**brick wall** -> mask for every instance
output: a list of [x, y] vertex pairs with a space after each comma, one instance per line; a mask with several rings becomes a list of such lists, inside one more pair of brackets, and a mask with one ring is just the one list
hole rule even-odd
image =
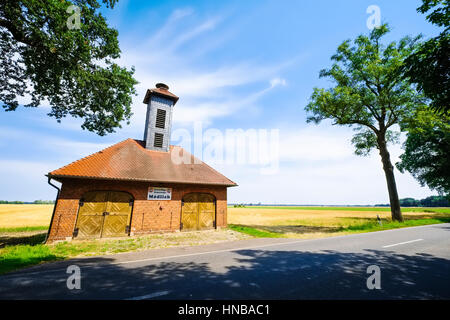
[[[134, 198], [134, 203], [131, 220], [131, 235], [159, 232], [174, 231], [180, 230], [181, 214], [181, 201], [184, 195], [193, 192], [212, 193], [216, 198], [216, 223], [217, 227], [225, 227], [227, 224], [227, 191], [226, 187], [155, 183], [134, 182], [122, 181], [90, 180], [82, 179], [65, 179], [60, 182], [62, 182], [61, 192], [57, 203], [54, 217], [48, 240], [49, 242], [71, 238], [74, 230], [79, 206], [79, 201], [83, 194], [89, 191], [124, 191], [130, 193]], [[168, 187], [172, 188], [172, 200], [154, 201], [156, 200], [147, 200], [147, 194], [149, 186], [156, 187]]]

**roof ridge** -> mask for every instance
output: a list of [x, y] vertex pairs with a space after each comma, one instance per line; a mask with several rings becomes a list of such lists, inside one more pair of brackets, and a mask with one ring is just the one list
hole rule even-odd
[[120, 145], [124, 143], [129, 140], [134, 140], [135, 139], [129, 138], [126, 139], [121, 141], [103, 149], [96, 152], [88, 155], [72, 162], [71, 162], [66, 165], [54, 170], [48, 173], [51, 175], [52, 173], [53, 172], [61, 170], [67, 167], [79, 162], [87, 159], [103, 152], [107, 150]]

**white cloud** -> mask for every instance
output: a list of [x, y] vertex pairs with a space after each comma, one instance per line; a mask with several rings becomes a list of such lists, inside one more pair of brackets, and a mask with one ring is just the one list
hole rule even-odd
[[[10, 160], [0, 160], [0, 176], [8, 187], [2, 188], [0, 198], [21, 200], [52, 199], [56, 193], [47, 184], [44, 174], [69, 162], [98, 151], [116, 142], [116, 137], [142, 137], [145, 119], [146, 106], [142, 102], [146, 90], [158, 82], [166, 82], [172, 92], [180, 96], [174, 115], [175, 125], [184, 125], [189, 122], [202, 121], [205, 125], [213, 125], [215, 120], [234, 114], [244, 108], [257, 108], [259, 99], [270, 91], [288, 84], [281, 71], [297, 63], [305, 56], [297, 57], [287, 61], [260, 64], [251, 57], [242, 57], [231, 62], [223, 61], [207, 65], [203, 63], [205, 53], [222, 44], [225, 38], [221, 35], [228, 32], [219, 29], [225, 17], [220, 15], [199, 20], [191, 8], [174, 10], [159, 30], [154, 31], [146, 40], [140, 38], [129, 41], [130, 45], [121, 45], [123, 53], [119, 63], [136, 67], [136, 78], [140, 82], [137, 88], [138, 96], [134, 97], [132, 107], [134, 114], [130, 126], [126, 126], [117, 134], [102, 138], [95, 137], [95, 142], [80, 141], [76, 138], [67, 139], [30, 131], [7, 128], [0, 128], [0, 143], [7, 143], [22, 148], [30, 145], [45, 152], [47, 156], [36, 161]], [[280, 171], [274, 175], [261, 175], [260, 165], [211, 165], [238, 183], [239, 187], [229, 189], [229, 202], [297, 203], [304, 204], [361, 204], [388, 203], [385, 180], [378, 154], [374, 152], [369, 158], [355, 157], [350, 141], [352, 131], [325, 125], [296, 128], [280, 124]], [[430, 192], [427, 188], [423, 188], [408, 174], [396, 173], [398, 189], [401, 197], [411, 196], [417, 198], [428, 196]], [[80, 119], [63, 119], [62, 129], [80, 131]], [[393, 163], [401, 152], [400, 146], [395, 146], [390, 149]], [[251, 87], [244, 94], [240, 88]], [[44, 118], [49, 124], [55, 120]]]
[[[84, 157], [108, 147], [115, 143], [106, 143], [86, 142], [38, 133], [27, 130], [23, 130], [5, 127], [0, 127], [0, 144], [10, 143], [13, 141], [16, 148], [21, 148], [24, 150], [35, 148], [45, 153], [51, 154], [54, 159], [58, 159], [60, 165], [67, 164], [60, 162], [74, 159], [71, 161], [77, 160], [82, 157]], [[55, 166], [52, 170], [57, 168]]]
[[186, 32], [181, 34], [174, 39], [172, 43], [171, 42], [170, 50], [174, 50], [178, 48], [183, 44], [192, 39], [207, 31], [212, 30], [216, 26], [220, 19], [218, 18], [213, 18], [205, 21], [198, 25], [194, 28]]
[[[208, 46], [218, 46], [217, 39], [224, 39], [220, 34], [228, 32], [216, 29], [225, 19], [225, 14], [208, 17], [201, 20], [191, 8], [175, 10], [167, 19], [161, 28], [149, 36], [147, 41], [132, 41], [132, 46], [123, 46], [123, 52], [120, 63], [130, 66], [134, 65], [136, 69], [135, 77], [139, 82], [137, 88], [138, 96], [134, 98], [132, 107], [134, 116], [131, 122], [132, 129], [126, 127], [126, 131], [133, 131], [135, 127], [141, 131], [145, 114], [145, 107], [142, 103], [142, 99], [147, 89], [152, 87], [158, 82], [163, 82], [169, 85], [170, 91], [180, 97], [174, 117], [174, 122], [183, 123], [200, 120], [210, 123], [216, 119], [237, 112], [244, 103], [251, 104], [268, 91], [278, 86], [286, 85], [286, 80], [279, 76], [280, 71], [298, 62], [300, 57], [282, 62], [259, 64], [250, 57], [244, 57], [229, 63], [221, 63], [205, 66], [204, 62], [205, 56], [191, 55], [191, 49], [198, 54], [197, 45], [202, 47], [201, 53], [208, 53]], [[264, 89], [251, 89], [247, 94], [236, 94], [234, 89], [256, 84]], [[270, 87], [264, 88], [264, 83], [269, 83]], [[187, 47], [191, 43], [196, 44]]]
[[270, 83], [271, 87], [274, 87], [279, 85], [284, 86], [286, 85], [286, 80], [282, 78], [278, 77], [274, 78], [270, 81]]
[[[311, 126], [301, 129], [280, 129], [280, 169], [275, 175], [261, 175], [260, 166], [247, 164], [242, 165], [236, 164], [232, 166], [213, 164], [212, 166], [239, 184], [237, 188], [229, 188], [228, 202], [254, 202], [288, 204], [333, 204], [340, 205], [357, 204], [362, 205], [366, 204], [389, 203], [389, 199], [382, 165], [377, 152], [373, 151], [369, 157], [361, 157], [354, 155], [350, 140], [352, 135], [352, 130], [321, 125], [322, 126]], [[395, 169], [396, 181], [400, 198], [408, 197], [423, 198], [435, 193], [431, 192], [427, 187], [421, 187], [417, 181], [408, 173], [402, 174]], [[401, 145], [394, 145], [389, 147], [393, 165], [397, 160], [402, 151]]]
[[309, 126], [299, 129], [295, 129], [289, 128], [280, 130], [280, 161], [329, 161], [345, 159], [353, 156], [353, 149], [350, 143], [351, 136], [348, 131], [342, 128], [333, 127], [324, 129], [324, 127], [318, 126]]

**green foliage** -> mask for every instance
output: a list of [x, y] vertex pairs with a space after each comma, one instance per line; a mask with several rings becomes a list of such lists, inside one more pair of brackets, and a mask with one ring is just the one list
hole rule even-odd
[[444, 114], [450, 114], [450, 76], [449, 72], [450, 60], [450, 3], [446, 0], [423, 0], [423, 4], [416, 11], [425, 14], [432, 10], [426, 17], [428, 21], [444, 29], [439, 35], [424, 42], [406, 59], [405, 68], [405, 75], [411, 82], [416, 84], [418, 89], [423, 92], [425, 96], [431, 100], [430, 106], [439, 113]]
[[359, 155], [366, 155], [375, 147], [379, 147], [380, 142], [397, 142], [398, 134], [388, 129], [405, 116], [410, 114], [416, 105], [423, 104], [424, 100], [409, 83], [402, 78], [402, 68], [404, 60], [409, 56], [414, 49], [418, 38], [404, 37], [398, 43], [394, 42], [384, 45], [380, 42], [381, 38], [389, 32], [388, 25], [383, 25], [378, 29], [374, 29], [369, 36], [361, 35], [354, 40], [352, 45], [350, 40], [344, 41], [338, 48], [336, 54], [332, 56], [333, 66], [329, 69], [325, 69], [320, 72], [320, 77], [330, 78], [337, 86], [329, 89], [315, 88], [310, 101], [305, 110], [313, 114], [308, 117], [308, 122], [318, 123], [325, 119], [331, 119], [335, 125], [344, 125], [353, 126], [357, 132], [354, 136], [352, 141], [355, 146], [355, 153]]
[[413, 207], [420, 206], [420, 201], [416, 200], [413, 198], [403, 198], [405, 199], [400, 199], [400, 203], [402, 207]]
[[[449, 200], [442, 196], [431, 196], [424, 199], [418, 200], [417, 200], [413, 198], [408, 198], [400, 199], [400, 203], [402, 207], [450, 207], [450, 203]], [[445, 209], [439, 209], [437, 210], [421, 210], [425, 212], [426, 212], [449, 213], [450, 211]]]
[[[450, 213], [450, 210], [442, 207], [450, 207], [450, 201], [446, 197], [440, 196], [430, 196], [420, 200], [412, 198], [408, 198], [400, 199], [400, 203], [402, 207], [433, 207], [438, 209], [429, 210], [417, 209], [420, 211], [426, 212], [445, 213]], [[390, 206], [387, 204], [378, 204], [375, 206]], [[407, 209], [403, 211], [411, 212], [411, 209]]]
[[408, 171], [419, 181], [422, 186], [426, 184], [429, 188], [437, 191], [442, 194], [450, 195], [450, 115], [437, 115], [426, 108], [419, 108], [414, 116], [402, 123], [403, 130], [407, 131], [407, 139], [404, 144], [404, 152], [400, 157], [401, 162], [395, 164], [401, 172]]
[[37, 200], [33, 201], [33, 204], [53, 204], [56, 202], [53, 200]]
[[449, 27], [450, 23], [450, 5], [448, 0], [422, 0], [422, 5], [416, 10], [421, 13], [424, 14], [433, 9], [435, 9], [425, 17], [426, 19], [433, 24], [442, 27]]
[[[424, 199], [420, 200], [420, 205], [424, 207], [450, 207], [450, 203], [448, 199], [444, 197], [440, 196], [431, 196]], [[446, 212], [449, 213], [449, 211]]]
[[0, 200], [0, 204], [24, 204], [24, 202], [22, 201], [14, 201]]
[[330, 89], [314, 88], [310, 101], [305, 110], [311, 114], [306, 121], [318, 123], [326, 118], [332, 120], [334, 125], [344, 125], [353, 127], [356, 132], [352, 140], [357, 155], [368, 155], [375, 146], [379, 151], [385, 173], [391, 208], [392, 219], [403, 221], [399, 202], [393, 167], [387, 147], [387, 143], [398, 141], [398, 132], [392, 131], [391, 127], [412, 114], [415, 109], [426, 101], [404, 77], [404, 61], [414, 50], [420, 37], [413, 38], [405, 37], [396, 42], [392, 42], [385, 45], [381, 42], [381, 38], [389, 32], [389, 27], [385, 24], [373, 30], [369, 36], [361, 35], [356, 38], [353, 43], [349, 40], [345, 41], [339, 46], [335, 55], [331, 58], [334, 62], [330, 69], [325, 69], [320, 72], [320, 77], [330, 78], [336, 85]]
[[[6, 111], [12, 111], [17, 109], [20, 97], [27, 95], [31, 96], [31, 102], [25, 107], [36, 107], [42, 104], [50, 104], [51, 110], [48, 115], [55, 118], [59, 121], [68, 115], [84, 119], [82, 128], [103, 135], [114, 131], [116, 127], [121, 127], [121, 122], [130, 119], [132, 97], [135, 93], [134, 85], [138, 82], [133, 78], [134, 69], [129, 70], [116, 64], [113, 60], [120, 57], [117, 30], [109, 27], [104, 17], [98, 11], [102, 4], [95, 0], [77, 0], [72, 2], [65, 0], [1, 0], [0, 8], [0, 103]], [[80, 8], [80, 29], [68, 29], [67, 22], [72, 14], [65, 12], [72, 3]], [[113, 8], [116, 0], [103, 0], [107, 7]]]

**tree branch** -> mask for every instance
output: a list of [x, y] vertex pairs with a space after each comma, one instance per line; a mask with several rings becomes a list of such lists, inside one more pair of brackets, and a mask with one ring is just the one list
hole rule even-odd
[[0, 19], [0, 27], [3, 27], [8, 30], [16, 41], [32, 46], [36, 45], [35, 44], [31, 39], [27, 38], [23, 31], [18, 29], [11, 21], [4, 19]]
[[379, 131], [376, 127], [369, 123], [364, 121], [354, 119], [350, 120], [342, 120], [341, 118], [337, 117], [336, 117], [338, 122], [341, 122], [339, 123], [333, 123], [336, 124], [357, 124], [369, 127], [372, 130], [377, 134], [379, 133]]

